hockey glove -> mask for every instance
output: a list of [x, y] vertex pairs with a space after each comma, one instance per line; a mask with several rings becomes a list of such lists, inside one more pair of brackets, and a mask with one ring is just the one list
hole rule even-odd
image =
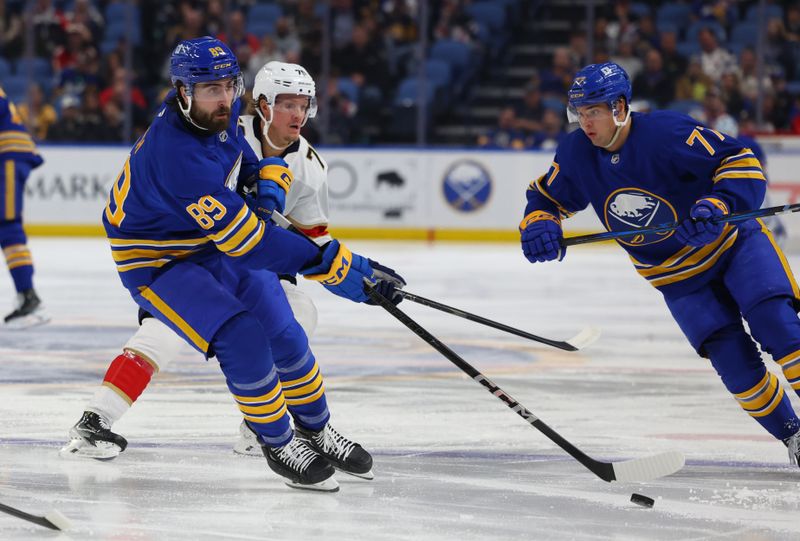
[[722, 232], [724, 224], [710, 222], [711, 218], [724, 216], [729, 213], [727, 204], [720, 199], [712, 197], [699, 199], [690, 209], [689, 218], [683, 221], [675, 231], [675, 236], [682, 244], [695, 247], [702, 247], [716, 240]]
[[522, 250], [525, 256], [531, 263], [548, 261], [557, 259], [562, 261], [566, 252], [566, 247], [561, 245], [563, 234], [560, 222], [556, 217], [549, 213], [541, 211], [534, 211], [525, 217], [520, 225]]
[[337, 240], [333, 240], [323, 246], [320, 255], [311, 266], [300, 270], [300, 274], [308, 279], [320, 282], [325, 288], [336, 295], [346, 298], [355, 302], [364, 302], [369, 298], [364, 290], [364, 278], [368, 279], [373, 285], [376, 281], [373, 270], [366, 258], [353, 253]]
[[[406, 285], [406, 281], [394, 270], [379, 263], [373, 260], [368, 259], [369, 264], [373, 270], [377, 283], [374, 288], [378, 293], [396, 305], [400, 303], [403, 299], [397, 290]], [[377, 304], [370, 299], [366, 303], [372, 305]]]
[[256, 197], [257, 207], [255, 211], [258, 216], [263, 219], [268, 219], [274, 210], [283, 213], [285, 205], [285, 198], [293, 180], [293, 176], [286, 163], [282, 158], [272, 157], [263, 159], [259, 163], [259, 178], [256, 184]]

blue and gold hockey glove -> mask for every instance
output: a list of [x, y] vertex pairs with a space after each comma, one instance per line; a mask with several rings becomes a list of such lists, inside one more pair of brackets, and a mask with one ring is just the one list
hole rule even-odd
[[525, 256], [531, 263], [549, 261], [557, 259], [562, 261], [566, 252], [566, 247], [561, 245], [563, 234], [559, 219], [550, 213], [542, 211], [534, 211], [527, 215], [520, 224], [521, 240], [522, 249]]
[[713, 197], [707, 197], [698, 200], [690, 210], [689, 217], [683, 221], [675, 231], [676, 239], [685, 245], [696, 247], [702, 247], [716, 240], [722, 232], [724, 224], [710, 222], [711, 218], [720, 217], [729, 213], [728, 205], [723, 200]]
[[[368, 259], [369, 264], [373, 270], [377, 284], [373, 287], [378, 293], [396, 305], [402, 301], [403, 297], [397, 290], [402, 289], [407, 283], [395, 270], [385, 266], [371, 259]], [[373, 305], [376, 303], [370, 299], [365, 303]]]
[[337, 295], [356, 302], [364, 302], [369, 298], [364, 290], [364, 279], [366, 278], [374, 285], [376, 279], [372, 268], [366, 258], [352, 252], [337, 240], [333, 240], [322, 247], [320, 255], [312, 266], [300, 270], [300, 274], [308, 279], [320, 282], [326, 289]]
[[259, 178], [256, 184], [256, 199], [257, 205], [255, 212], [261, 219], [268, 219], [272, 212], [277, 211], [283, 214], [286, 196], [293, 180], [293, 176], [286, 162], [281, 158], [277, 157], [263, 158], [259, 163]]

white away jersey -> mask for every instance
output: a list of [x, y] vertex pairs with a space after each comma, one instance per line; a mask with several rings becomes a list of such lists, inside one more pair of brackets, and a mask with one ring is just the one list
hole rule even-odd
[[[327, 231], [328, 213], [327, 164], [301, 134], [299, 139], [285, 150], [281, 156], [287, 163], [293, 175], [294, 179], [287, 195], [284, 213], [296, 226], [314, 238], [318, 242], [324, 243], [331, 239]], [[244, 131], [245, 138], [259, 159], [263, 158], [260, 136], [260, 118], [254, 115], [245, 115], [240, 117], [239, 122]]]

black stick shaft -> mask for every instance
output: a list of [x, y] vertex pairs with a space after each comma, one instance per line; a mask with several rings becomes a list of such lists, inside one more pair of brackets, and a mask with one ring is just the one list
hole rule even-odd
[[[656, 233], [672, 231], [678, 227], [681, 222], [675, 222], [649, 227], [623, 231], [612, 231], [580, 236], [567, 237], [562, 239], [561, 246], [569, 246], [588, 243], [626, 238], [649, 233]], [[771, 207], [726, 215], [709, 220], [714, 223], [725, 223], [742, 221], [750, 219], [795, 212], [800, 211], [800, 203], [779, 206]]]
[[409, 329], [500, 400], [532, 426], [541, 432], [570, 455], [600, 478], [609, 482], [615, 480], [615, 476], [612, 464], [599, 462], [588, 456], [546, 424], [491, 380], [484, 375], [406, 314], [372, 288], [368, 283], [365, 288], [370, 299], [382, 307]]
[[531, 340], [564, 350], [569, 351], [577, 351], [578, 348], [564, 341], [556, 341], [532, 334], [486, 318], [419, 296], [403, 290], [398, 290], [398, 293], [402, 295], [407, 300], [445, 312], [475, 322]]
[[0, 504], [0, 511], [16, 517], [50, 529], [59, 530], [59, 528], [44, 517], [33, 515], [19, 510], [1, 503]]

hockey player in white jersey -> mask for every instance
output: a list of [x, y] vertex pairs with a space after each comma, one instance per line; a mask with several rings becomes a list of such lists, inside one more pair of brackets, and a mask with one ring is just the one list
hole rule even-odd
[[[315, 116], [317, 109], [314, 81], [302, 66], [280, 62], [270, 62], [259, 71], [255, 79], [253, 94], [257, 115], [242, 115], [238, 121], [246, 140], [258, 158], [279, 157], [286, 161], [294, 179], [288, 192], [274, 194], [287, 218], [301, 231], [321, 245], [331, 240], [328, 230], [327, 164], [300, 133], [307, 120]], [[113, 360], [107, 371], [102, 384], [86, 407], [82, 417], [70, 431], [70, 441], [59, 451], [62, 456], [91, 458], [107, 460], [117, 456], [128, 446], [125, 438], [111, 431], [111, 426], [126, 413], [148, 385], [153, 375], [166, 367], [183, 347], [184, 341], [156, 318], [144, 317], [138, 331], [123, 348], [123, 353]], [[363, 478], [371, 479], [373, 474], [362, 467], [348, 471], [348, 457], [368, 455], [359, 445], [345, 438], [328, 425], [323, 432], [306, 434], [298, 428], [295, 435], [306, 440], [338, 468]], [[317, 325], [317, 310], [311, 298], [298, 287], [294, 276], [281, 276], [281, 284], [296, 318], [310, 339]], [[239, 454], [262, 456], [261, 445], [243, 420], [239, 429], [239, 438], [233, 450]], [[391, 269], [381, 266], [375, 272], [380, 272], [389, 285], [383, 292], [397, 302], [403, 298], [392, 289], [405, 285], [404, 280]]]

